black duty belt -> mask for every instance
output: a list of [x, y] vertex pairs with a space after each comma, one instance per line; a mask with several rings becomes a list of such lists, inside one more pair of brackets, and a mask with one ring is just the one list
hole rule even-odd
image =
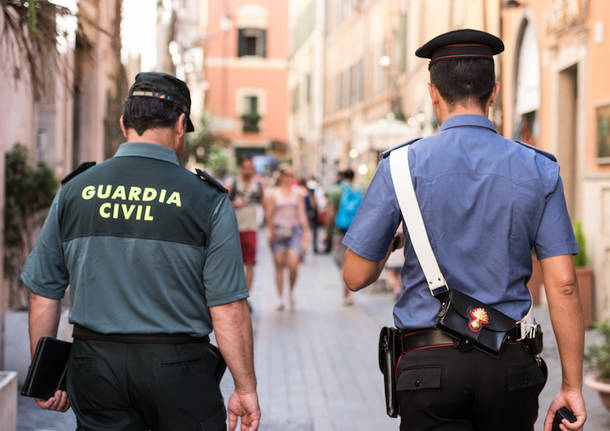
[[203, 343], [209, 343], [209, 336], [193, 336], [185, 333], [169, 334], [134, 334], [122, 333], [104, 334], [96, 332], [75, 323], [73, 331], [73, 338], [83, 340], [104, 341], [131, 344], [180, 344]]
[[[406, 353], [426, 347], [433, 347], [454, 346], [458, 341], [446, 335], [438, 329], [432, 328], [425, 328], [427, 329], [415, 330], [404, 330], [400, 332], [400, 340], [399, 349], [402, 353]], [[520, 334], [520, 329], [519, 326], [509, 332], [507, 337], [504, 343], [510, 343], [519, 342]]]

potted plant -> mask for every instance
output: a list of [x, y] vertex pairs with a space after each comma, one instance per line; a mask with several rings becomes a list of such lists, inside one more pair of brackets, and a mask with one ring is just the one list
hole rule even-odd
[[583, 314], [585, 327], [592, 327], [594, 320], [593, 282], [593, 269], [588, 265], [589, 261], [586, 246], [586, 239], [581, 222], [577, 220], [574, 224], [574, 233], [578, 244], [579, 252], [574, 258], [574, 263], [581, 301], [583, 310]]
[[601, 342], [589, 345], [585, 354], [585, 361], [594, 372], [586, 376], [585, 380], [585, 384], [598, 392], [603, 403], [608, 410], [610, 410], [610, 318], [600, 322], [595, 325], [596, 330], [601, 336]]

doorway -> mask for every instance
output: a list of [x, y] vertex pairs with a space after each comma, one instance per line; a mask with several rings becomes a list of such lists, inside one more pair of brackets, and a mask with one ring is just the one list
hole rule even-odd
[[577, 200], [578, 157], [577, 144], [577, 114], [578, 92], [578, 69], [576, 64], [559, 72], [558, 93], [558, 116], [557, 120], [558, 154], [558, 159], [561, 165], [561, 173], [568, 210], [572, 219], [574, 219], [575, 215]]

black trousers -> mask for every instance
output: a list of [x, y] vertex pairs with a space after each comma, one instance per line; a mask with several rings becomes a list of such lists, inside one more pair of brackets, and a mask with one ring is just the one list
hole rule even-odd
[[71, 352], [67, 374], [67, 392], [78, 423], [77, 431], [98, 431], [102, 430], [123, 431], [168, 431], [172, 430], [197, 431], [217, 431], [226, 430], [226, 410], [216, 377], [218, 358], [211, 351], [208, 343], [182, 344], [130, 344], [114, 342], [75, 339]]
[[475, 350], [461, 351], [451, 346], [422, 348], [402, 355], [397, 365], [397, 397], [401, 419], [400, 431], [434, 430], [439, 431], [532, 431], [538, 414], [538, 396], [546, 382], [547, 372], [544, 362], [539, 366], [535, 359], [519, 344], [506, 344], [499, 360]]

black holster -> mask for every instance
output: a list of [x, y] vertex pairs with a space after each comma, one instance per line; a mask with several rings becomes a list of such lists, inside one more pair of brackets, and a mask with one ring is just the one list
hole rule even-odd
[[384, 378], [384, 387], [386, 406], [386, 411], [389, 416], [394, 418], [398, 416], [398, 408], [396, 394], [396, 385], [395, 374], [398, 350], [398, 346], [400, 341], [400, 332], [397, 328], [383, 327], [380, 332], [378, 353], [379, 355], [379, 364], [380, 370], [383, 374]]

